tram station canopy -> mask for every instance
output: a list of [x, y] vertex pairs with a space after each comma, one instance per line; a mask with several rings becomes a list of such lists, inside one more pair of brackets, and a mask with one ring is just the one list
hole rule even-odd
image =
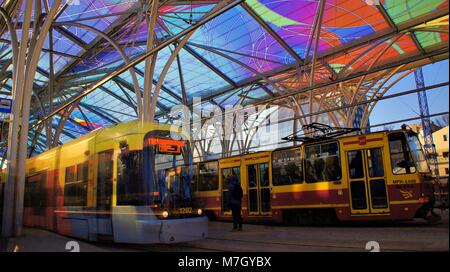
[[[228, 105], [247, 104], [269, 100], [274, 104], [283, 102], [274, 98], [291, 94], [300, 95], [313, 84], [316, 94], [328, 98], [327, 102], [336, 105], [348, 104], [352, 94], [333, 96], [340, 87], [355, 93], [365, 89], [365, 95], [383, 94], [380, 84], [393, 75], [426, 64], [448, 58], [448, 0], [247, 0], [243, 1], [225, 1], [227, 5], [239, 3], [196, 29], [170, 66], [162, 82], [161, 92], [158, 99], [156, 116], [161, 123], [167, 121], [170, 108], [183, 102], [183, 91], [188, 104], [196, 97], [200, 97], [205, 106], [217, 105], [223, 108]], [[147, 16], [151, 1], [127, 0], [76, 0], [68, 3], [63, 2], [43, 46], [34, 83], [30, 120], [30, 126], [102, 78], [126, 65], [125, 55], [132, 62], [147, 51], [148, 27]], [[75, 104], [53, 116], [52, 125], [55, 131], [64, 114], [70, 113], [57, 143], [61, 144], [98, 128], [138, 118], [132, 74], [127, 71], [110, 80]], [[186, 1], [160, 0], [156, 25], [154, 29], [156, 46], [202, 21], [220, 1], [208, 0]], [[11, 38], [5, 20], [0, 18], [0, 97], [12, 99], [12, 51]], [[0, 0], [1, 7], [12, 19], [19, 41], [22, 34], [25, 1]], [[156, 85], [179, 41], [175, 41], [157, 52], [155, 70], [152, 82]], [[30, 154], [40, 153], [48, 149], [44, 125], [30, 129], [29, 144], [35, 143]], [[31, 24], [42, 19], [53, 4], [54, 0], [43, 0], [34, 2]], [[134, 66], [141, 93], [144, 87], [145, 61]], [[49, 84], [53, 91], [49, 102]]]

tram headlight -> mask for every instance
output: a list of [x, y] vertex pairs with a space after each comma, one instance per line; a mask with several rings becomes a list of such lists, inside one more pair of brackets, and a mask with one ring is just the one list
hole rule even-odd
[[163, 219], [164, 218], [168, 218], [169, 214], [168, 211], [163, 211], [162, 214]]
[[197, 212], [198, 215], [201, 216], [203, 212], [202, 209], [198, 209]]

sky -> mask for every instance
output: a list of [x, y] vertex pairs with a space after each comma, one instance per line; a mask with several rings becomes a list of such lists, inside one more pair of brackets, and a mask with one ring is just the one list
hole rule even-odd
[[[373, 125], [399, 120], [416, 117], [421, 114], [420, 113], [417, 93], [412, 94], [390, 99], [379, 101], [375, 107], [370, 117], [370, 124]], [[425, 66], [424, 65], [423, 70], [425, 85], [428, 86], [440, 83], [444, 83], [449, 81], [449, 59]], [[449, 111], [449, 86], [445, 86], [443, 87], [426, 91], [427, 95], [430, 114]], [[414, 89], [416, 88], [414, 73], [411, 73], [391, 88], [385, 95], [389, 95]], [[402, 123], [393, 125], [392, 129], [400, 128]], [[420, 122], [420, 120], [411, 122], [407, 122], [407, 124], [416, 123]]]

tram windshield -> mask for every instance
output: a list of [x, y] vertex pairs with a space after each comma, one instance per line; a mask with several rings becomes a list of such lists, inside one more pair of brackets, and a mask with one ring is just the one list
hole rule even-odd
[[409, 147], [414, 159], [416, 167], [420, 173], [429, 173], [430, 169], [427, 161], [421, 144], [418, 139], [417, 134], [412, 132], [408, 132], [410, 133], [406, 133], [406, 137]]
[[172, 139], [169, 131], [153, 131], [146, 135], [144, 142], [144, 179], [150, 183], [150, 190], [153, 196], [153, 203], [157, 204], [163, 209], [167, 209], [172, 210], [184, 207], [188, 207], [192, 206], [193, 168], [189, 155], [187, 142], [180, 137], [178, 141]]

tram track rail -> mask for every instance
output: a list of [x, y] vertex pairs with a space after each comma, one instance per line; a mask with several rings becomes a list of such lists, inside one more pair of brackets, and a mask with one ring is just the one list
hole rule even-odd
[[[308, 250], [308, 248], [313, 249], [312, 251], [319, 251], [316, 249], [330, 249], [330, 251], [344, 251], [351, 250], [365, 252], [365, 244], [362, 242], [360, 246], [354, 245], [338, 245], [308, 242], [294, 243], [250, 240], [242, 239], [219, 238], [209, 237], [204, 240], [209, 241], [228, 242], [244, 244], [255, 245], [254, 251], [259, 251], [262, 245], [268, 246], [269, 245], [276, 246], [299, 247], [298, 252]], [[203, 246], [187, 243], [180, 244], [169, 244], [147, 245], [126, 245], [125, 248], [146, 252], [186, 252], [186, 250], [192, 249], [201, 251], [222, 252], [235, 252], [235, 250], [223, 249], [218, 249], [217, 246]], [[381, 251], [394, 252], [417, 252], [421, 250], [392, 247], [383, 247]], [[292, 252], [292, 249], [288, 250]], [[234, 246], [239, 246], [235, 244]]]

